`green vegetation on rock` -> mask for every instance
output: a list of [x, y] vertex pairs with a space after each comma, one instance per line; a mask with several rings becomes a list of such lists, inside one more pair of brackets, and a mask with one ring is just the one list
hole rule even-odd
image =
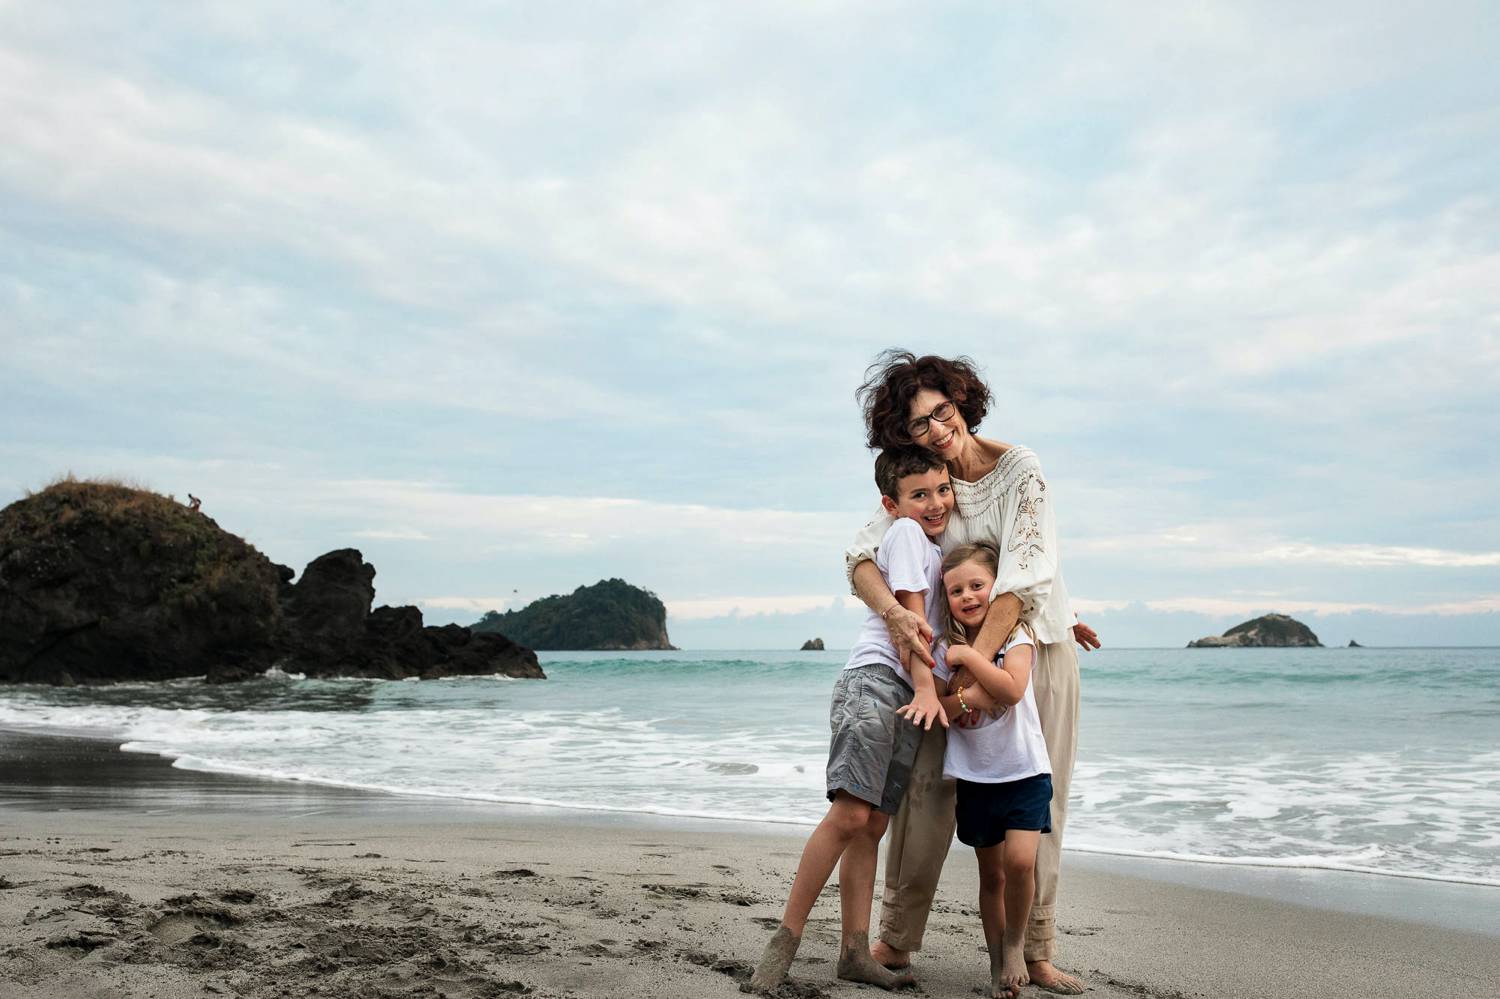
[[535, 601], [523, 608], [502, 614], [492, 610], [471, 628], [477, 632], [498, 631], [513, 641], [538, 650], [643, 650], [672, 648], [667, 635], [665, 606], [655, 594], [617, 579], [607, 579], [590, 586], [581, 586], [569, 595], [553, 595]]

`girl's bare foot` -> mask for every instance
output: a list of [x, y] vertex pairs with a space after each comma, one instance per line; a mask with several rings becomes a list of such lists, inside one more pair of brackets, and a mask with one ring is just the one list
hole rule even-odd
[[877, 939], [876, 943], [871, 947], [870, 952], [873, 959], [886, 968], [893, 970], [902, 970], [910, 967], [910, 952], [894, 948], [881, 939]]
[[839, 956], [836, 975], [839, 979], [870, 984], [889, 990], [915, 985], [915, 978], [908, 971], [892, 971], [883, 966], [873, 957], [866, 934], [853, 934]]
[[777, 987], [785, 980], [788, 970], [800, 943], [800, 937], [792, 934], [789, 928], [782, 924], [767, 944], [760, 961], [750, 980], [749, 987], [752, 991], [767, 992]]
[[1067, 995], [1082, 994], [1088, 987], [1082, 979], [1058, 969], [1050, 960], [1027, 962], [1027, 971], [1031, 984], [1050, 992]]
[[1003, 947], [999, 969], [995, 969], [992, 954], [992, 999], [1011, 999], [1019, 996], [1021, 987], [1030, 981], [1024, 956], [1024, 948], [1022, 942], [1018, 941], [1013, 945]]

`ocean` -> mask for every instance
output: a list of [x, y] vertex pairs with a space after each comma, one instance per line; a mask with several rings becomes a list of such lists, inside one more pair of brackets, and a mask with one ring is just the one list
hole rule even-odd
[[[129, 752], [160, 754], [181, 768], [421, 795], [590, 810], [811, 825], [822, 816], [829, 692], [844, 659], [840, 652], [541, 653], [548, 681], [471, 678], [435, 681], [311, 680], [276, 672], [241, 685], [211, 686], [192, 680], [95, 688], [0, 687], [0, 727], [113, 740]], [[1082, 723], [1067, 841], [1070, 850], [1223, 864], [1338, 870], [1500, 887], [1500, 649], [1107, 649], [1083, 655]]]

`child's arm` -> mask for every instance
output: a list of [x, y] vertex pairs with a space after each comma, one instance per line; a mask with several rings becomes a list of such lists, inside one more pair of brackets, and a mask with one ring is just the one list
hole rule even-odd
[[[1005, 707], [980, 685], [973, 673], [962, 667], [951, 678], [947, 685], [948, 692], [954, 695], [959, 694], [959, 687], [963, 687], [963, 701], [971, 713], [1001, 710]], [[946, 710], [947, 702], [943, 701]]]
[[[930, 665], [914, 654], [908, 652], [904, 659], [907, 671], [912, 677], [914, 693], [912, 701], [898, 710], [898, 714], [911, 720], [913, 724], [930, 729], [934, 720], [938, 721], [944, 728], [948, 727], [948, 718], [939, 702], [935, 680]], [[897, 600], [907, 609], [925, 618], [924, 593], [901, 590], [895, 593]]]
[[[1034, 658], [1034, 648], [1028, 644], [1018, 644], [1005, 653], [1002, 667], [986, 661], [970, 647], [959, 646], [949, 650], [948, 661], [955, 670], [960, 667], [969, 669], [980, 685], [1001, 704], [1009, 706], [1018, 703], [1024, 695], [1030, 676]], [[958, 658], [953, 657], [955, 650], [959, 652]]]

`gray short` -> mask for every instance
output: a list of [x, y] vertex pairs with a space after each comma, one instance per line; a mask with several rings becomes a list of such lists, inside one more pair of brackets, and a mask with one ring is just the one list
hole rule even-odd
[[895, 814], [905, 793], [923, 730], [895, 713], [911, 701], [914, 691], [885, 664], [873, 664], [843, 670], [835, 685], [830, 710], [832, 736], [826, 774], [827, 796], [831, 802], [840, 789], [888, 814]]

